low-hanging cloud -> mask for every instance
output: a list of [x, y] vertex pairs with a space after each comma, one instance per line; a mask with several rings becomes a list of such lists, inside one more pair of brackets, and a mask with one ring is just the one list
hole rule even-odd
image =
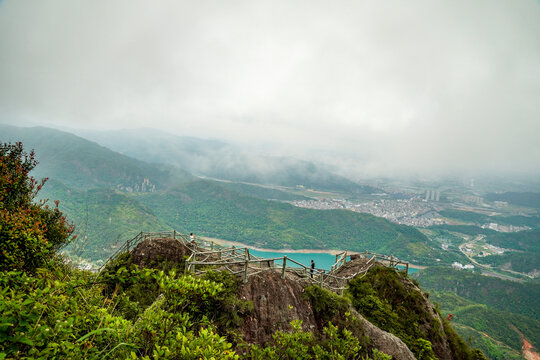
[[2, 122], [52, 124], [94, 128], [157, 127], [177, 134], [222, 138], [253, 146], [263, 144], [277, 152], [314, 157], [342, 164], [344, 171], [363, 176], [411, 172], [446, 173], [469, 171], [532, 173], [540, 172], [540, 120], [540, 2], [533, 0], [436, 1], [430, 0], [397, 1], [171, 1], [22, 1], [8, 0], [0, 3], [0, 118]]

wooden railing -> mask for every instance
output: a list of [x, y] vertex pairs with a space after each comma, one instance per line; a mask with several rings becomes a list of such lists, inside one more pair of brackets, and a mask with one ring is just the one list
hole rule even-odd
[[[100, 267], [99, 272], [113, 259], [121, 253], [130, 251], [143, 241], [149, 239], [167, 238], [178, 241], [191, 250], [191, 255], [186, 259], [184, 271], [198, 275], [213, 269], [222, 269], [241, 277], [245, 283], [249, 277], [264, 271], [279, 271], [283, 279], [289, 274], [291, 278], [303, 279], [338, 293], [343, 293], [351, 279], [358, 276], [365, 276], [368, 270], [378, 262], [401, 271], [397, 266], [402, 265], [407, 274], [409, 263], [401, 261], [395, 257], [368, 252], [351, 254], [346, 251], [336, 255], [336, 260], [329, 271], [322, 269], [309, 267], [287, 256], [271, 258], [264, 258], [253, 255], [247, 247], [224, 246], [215, 242], [197, 238], [193, 242], [188, 235], [180, 234], [174, 230], [170, 232], [158, 232], [148, 233], [142, 232], [126, 242]], [[362, 268], [347, 276], [338, 276], [338, 270], [345, 265], [351, 255], [365, 257], [367, 261]]]

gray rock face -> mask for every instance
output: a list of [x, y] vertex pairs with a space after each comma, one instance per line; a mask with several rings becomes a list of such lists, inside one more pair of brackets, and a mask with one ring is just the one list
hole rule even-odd
[[150, 267], [153, 263], [165, 261], [180, 263], [184, 261], [185, 256], [191, 253], [191, 251], [178, 241], [173, 241], [169, 239], [147, 239], [138, 244], [131, 252], [133, 262], [141, 267]]
[[[290, 322], [297, 319], [303, 321], [303, 331], [318, 331], [316, 319], [310, 302], [301, 298], [305, 288], [301, 283], [287, 278], [282, 279], [277, 272], [268, 271], [250, 277], [247, 283], [242, 286], [239, 293], [239, 297], [244, 300], [253, 301], [254, 311], [245, 318], [241, 330], [245, 340], [249, 343], [263, 344], [272, 339], [272, 334], [277, 330], [286, 331], [291, 329]], [[394, 360], [415, 360], [416, 358], [404, 343], [397, 337], [376, 327], [351, 308], [351, 313], [360, 319], [365, 333], [369, 337], [371, 346], [383, 352], [393, 356]]]
[[297, 319], [303, 321], [303, 329], [309, 331], [316, 329], [316, 322], [310, 302], [303, 299], [302, 294], [304, 290], [302, 285], [298, 282], [287, 279], [282, 279], [278, 273], [271, 271], [267, 271], [250, 277], [247, 283], [242, 286], [239, 293], [240, 299], [252, 301], [254, 306], [254, 311], [244, 319], [244, 322], [241, 328], [245, 340], [249, 343], [255, 343], [262, 344], [272, 339], [272, 334], [279, 330], [286, 331], [291, 329], [290, 322]]
[[381, 351], [389, 355], [391, 355], [394, 360], [416, 360], [416, 358], [402, 340], [392, 334], [382, 330], [371, 323], [354, 310], [350, 311], [361, 320], [365, 334], [369, 337], [371, 345]]

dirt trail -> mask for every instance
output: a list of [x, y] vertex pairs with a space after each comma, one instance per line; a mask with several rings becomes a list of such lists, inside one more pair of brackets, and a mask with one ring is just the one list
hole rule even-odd
[[519, 330], [518, 328], [513, 325], [510, 325], [510, 328], [518, 334], [521, 338], [523, 342], [522, 351], [523, 356], [528, 360], [540, 360], [540, 355], [533, 346], [525, 337]]
[[523, 339], [523, 343], [522, 352], [524, 357], [528, 360], [540, 360], [540, 355], [539, 353], [535, 351], [534, 347], [524, 338]]

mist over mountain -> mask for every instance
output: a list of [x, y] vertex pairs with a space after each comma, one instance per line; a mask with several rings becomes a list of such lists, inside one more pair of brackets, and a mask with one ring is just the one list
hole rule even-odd
[[298, 185], [308, 188], [364, 193], [377, 192], [375, 188], [368, 186], [362, 186], [315, 163], [290, 157], [281, 157], [264, 155], [220, 140], [201, 139], [187, 136], [178, 136], [154, 129], [133, 129], [102, 131], [82, 130], [72, 130], [79, 135], [96, 142], [111, 149], [144, 161], [174, 165], [179, 167], [199, 176], [260, 184], [267, 184], [294, 187]]

